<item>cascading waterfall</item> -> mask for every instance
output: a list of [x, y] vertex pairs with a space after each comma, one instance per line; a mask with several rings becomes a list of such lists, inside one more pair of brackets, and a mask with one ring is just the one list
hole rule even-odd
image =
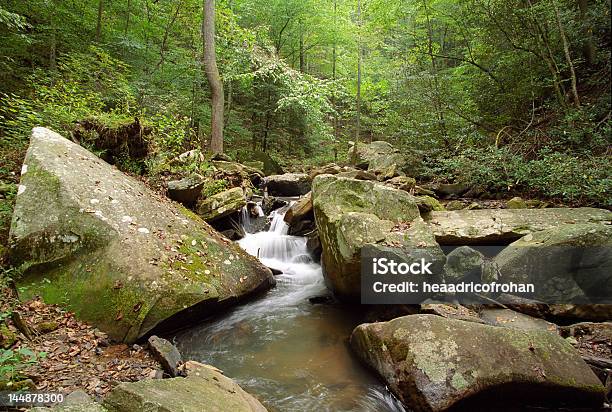
[[251, 210], [245, 208], [241, 222], [247, 235], [237, 243], [245, 250], [269, 267], [280, 270], [282, 274], [276, 276], [277, 286], [260, 299], [237, 308], [223, 317], [185, 332], [176, 337], [179, 348], [185, 357], [217, 366], [274, 410], [287, 411], [404, 411], [402, 405], [372, 376], [353, 359], [346, 345], [346, 337], [361, 320], [360, 315], [340, 305], [312, 305], [307, 298], [327, 294], [320, 265], [313, 260], [308, 251], [306, 238], [288, 235], [288, 225], [283, 221], [290, 204], [271, 213], [269, 231], [249, 232], [253, 226]]

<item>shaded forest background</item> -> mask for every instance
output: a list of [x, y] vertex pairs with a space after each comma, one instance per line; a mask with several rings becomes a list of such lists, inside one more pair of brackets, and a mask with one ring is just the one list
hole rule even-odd
[[[217, 61], [225, 89], [224, 147], [228, 156], [241, 161], [251, 160], [257, 151], [267, 151], [288, 170], [308, 169], [312, 165], [348, 161], [348, 141], [384, 140], [422, 159], [423, 168], [415, 172], [417, 179], [465, 183], [494, 195], [524, 194], [571, 204], [612, 206], [610, 164], [611, 105], [610, 98], [610, 0], [219, 0], [216, 4], [216, 39]], [[171, 159], [188, 150], [207, 146], [210, 133], [210, 94], [202, 64], [202, 1], [194, 0], [30, 0], [3, 0], [0, 4], [0, 176], [3, 196], [9, 200], [15, 195], [21, 161], [32, 125], [45, 125], [102, 152], [93, 142], [107, 131], [139, 126], [151, 148], [145, 158], [117, 154], [115, 163], [125, 171], [155, 179], [172, 169]], [[2, 204], [2, 220], [10, 220], [10, 204]]]

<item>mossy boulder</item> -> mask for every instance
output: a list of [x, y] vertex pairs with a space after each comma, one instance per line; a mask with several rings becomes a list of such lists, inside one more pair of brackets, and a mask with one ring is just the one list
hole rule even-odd
[[168, 195], [171, 199], [188, 206], [194, 204], [198, 199], [206, 182], [205, 178], [201, 176], [191, 176], [176, 180], [168, 181], [167, 186]]
[[185, 208], [159, 196], [137, 180], [125, 175], [80, 146], [45, 128], [34, 128], [25, 159], [10, 232], [11, 261], [23, 268], [24, 274], [16, 280], [24, 300], [38, 294], [48, 303], [59, 304], [75, 312], [78, 317], [100, 328], [114, 340], [132, 342], [158, 327], [178, 327], [194, 319], [199, 319], [252, 294], [271, 287], [274, 282], [271, 272], [252, 257], [222, 237], [200, 218]]
[[446, 210], [444, 206], [436, 199], [430, 196], [426, 195], [416, 196], [417, 203], [419, 207], [422, 212], [438, 211], [442, 211]]
[[247, 204], [243, 189], [239, 187], [233, 188], [202, 199], [198, 200], [196, 211], [206, 221], [211, 222], [229, 215], [240, 211]]
[[215, 411], [250, 412], [265, 412], [266, 408], [256, 399], [245, 391], [231, 379], [225, 376], [216, 368], [191, 362], [187, 362], [188, 377], [184, 378], [179, 378], [148, 380], [131, 383], [122, 383], [110, 392], [104, 400], [104, 406], [111, 412], [132, 412], [136, 411], [159, 412], [188, 412]]
[[415, 176], [419, 174], [419, 170], [422, 169], [420, 156], [415, 152], [411, 152], [401, 151], [389, 143], [384, 141], [375, 141], [366, 144], [359, 143], [350, 147], [348, 153], [349, 162], [355, 160], [355, 167], [366, 170], [389, 179], [399, 175], [406, 175]]
[[463, 410], [497, 410], [501, 408], [552, 407], [600, 408], [604, 401], [604, 388], [577, 351], [565, 340], [547, 331], [529, 331], [485, 325], [473, 322], [445, 318], [434, 315], [409, 315], [386, 322], [359, 325], [353, 332], [350, 339], [351, 347], [360, 359], [379, 373], [394, 394], [411, 410], [432, 412], [445, 411], [455, 408]]
[[520, 197], [514, 197], [506, 202], [506, 207], [509, 209], [524, 209], [528, 208], [528, 206], [526, 202]]
[[[392, 232], [393, 227], [400, 222], [415, 222], [420, 219], [417, 205], [414, 197], [404, 191], [393, 189], [378, 183], [329, 175], [319, 175], [314, 179], [312, 193], [315, 218], [323, 250], [322, 259], [327, 284], [339, 297], [357, 301], [360, 296], [360, 251], [365, 244], [402, 244], [404, 235], [400, 232]], [[424, 230], [428, 230], [423, 223]]]
[[604, 209], [588, 208], [550, 208], [546, 209], [494, 209], [472, 210], [442, 211], [434, 211], [424, 217], [435, 234], [438, 242], [444, 245], [462, 245], [510, 243], [528, 234], [568, 224], [593, 223], [611, 224], [612, 218], [612, 212]]
[[513, 243], [498, 254], [494, 260], [498, 267], [501, 282], [530, 283], [535, 284], [535, 294], [532, 298], [548, 303], [609, 303], [612, 290], [612, 226], [594, 223], [565, 225], [527, 235]]

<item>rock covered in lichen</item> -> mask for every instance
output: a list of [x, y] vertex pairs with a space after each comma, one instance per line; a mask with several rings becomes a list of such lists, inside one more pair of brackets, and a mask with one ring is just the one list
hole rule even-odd
[[[407, 224], [420, 220], [418, 207], [413, 196], [404, 191], [388, 187], [376, 182], [353, 179], [329, 175], [319, 175], [314, 179], [312, 193], [315, 218], [323, 250], [322, 259], [325, 277], [328, 284], [339, 297], [355, 301], [360, 295], [360, 253], [363, 246], [369, 244], [387, 244], [391, 246], [402, 245], [406, 242], [426, 243], [424, 231], [429, 232], [425, 224], [410, 226], [410, 235], [391, 231], [397, 223]], [[432, 235], [430, 241], [437, 247]]]
[[270, 287], [274, 282], [271, 272], [256, 260], [222, 237], [197, 216], [186, 209], [157, 195], [139, 181], [123, 174], [80, 146], [45, 128], [34, 128], [25, 159], [10, 232], [11, 258], [15, 265], [21, 265], [25, 273], [17, 281], [24, 298], [38, 294], [48, 303], [58, 303], [75, 312], [78, 317], [98, 327], [114, 339], [132, 342], [162, 323], [168, 327], [177, 326], [185, 319], [206, 316], [219, 306], [233, 303], [245, 296]]
[[350, 343], [356, 354], [369, 366], [376, 370], [402, 402], [415, 411], [437, 412], [457, 408], [465, 410], [496, 410], [502, 407], [524, 407], [529, 406], [598, 408], [604, 404], [604, 389], [598, 379], [573, 347], [557, 335], [548, 331], [529, 331], [485, 325], [431, 315], [409, 315], [386, 322], [359, 325], [353, 332]]

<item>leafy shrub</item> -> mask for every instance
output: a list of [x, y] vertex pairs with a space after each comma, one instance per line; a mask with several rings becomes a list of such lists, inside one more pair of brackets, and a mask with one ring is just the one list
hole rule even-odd
[[8, 349], [0, 349], [0, 382], [5, 384], [16, 382], [25, 378], [22, 373], [23, 370], [29, 366], [37, 363], [39, 359], [46, 357], [46, 353], [42, 352], [36, 353], [26, 347], [22, 347], [16, 350]]
[[227, 181], [222, 179], [223, 180], [213, 180], [206, 183], [202, 190], [202, 196], [206, 198], [222, 192], [228, 189], [229, 185]]
[[498, 149], [491, 147], [483, 149], [467, 149], [457, 156], [450, 158], [437, 157], [429, 165], [429, 176], [436, 176], [449, 181], [453, 180], [473, 186], [480, 186], [493, 193], [515, 193], [561, 200], [574, 204], [584, 204], [611, 207], [612, 178], [609, 167], [610, 156], [586, 156], [579, 158], [569, 154], [542, 149], [535, 160], [527, 160], [522, 156], [511, 152], [506, 148]]

